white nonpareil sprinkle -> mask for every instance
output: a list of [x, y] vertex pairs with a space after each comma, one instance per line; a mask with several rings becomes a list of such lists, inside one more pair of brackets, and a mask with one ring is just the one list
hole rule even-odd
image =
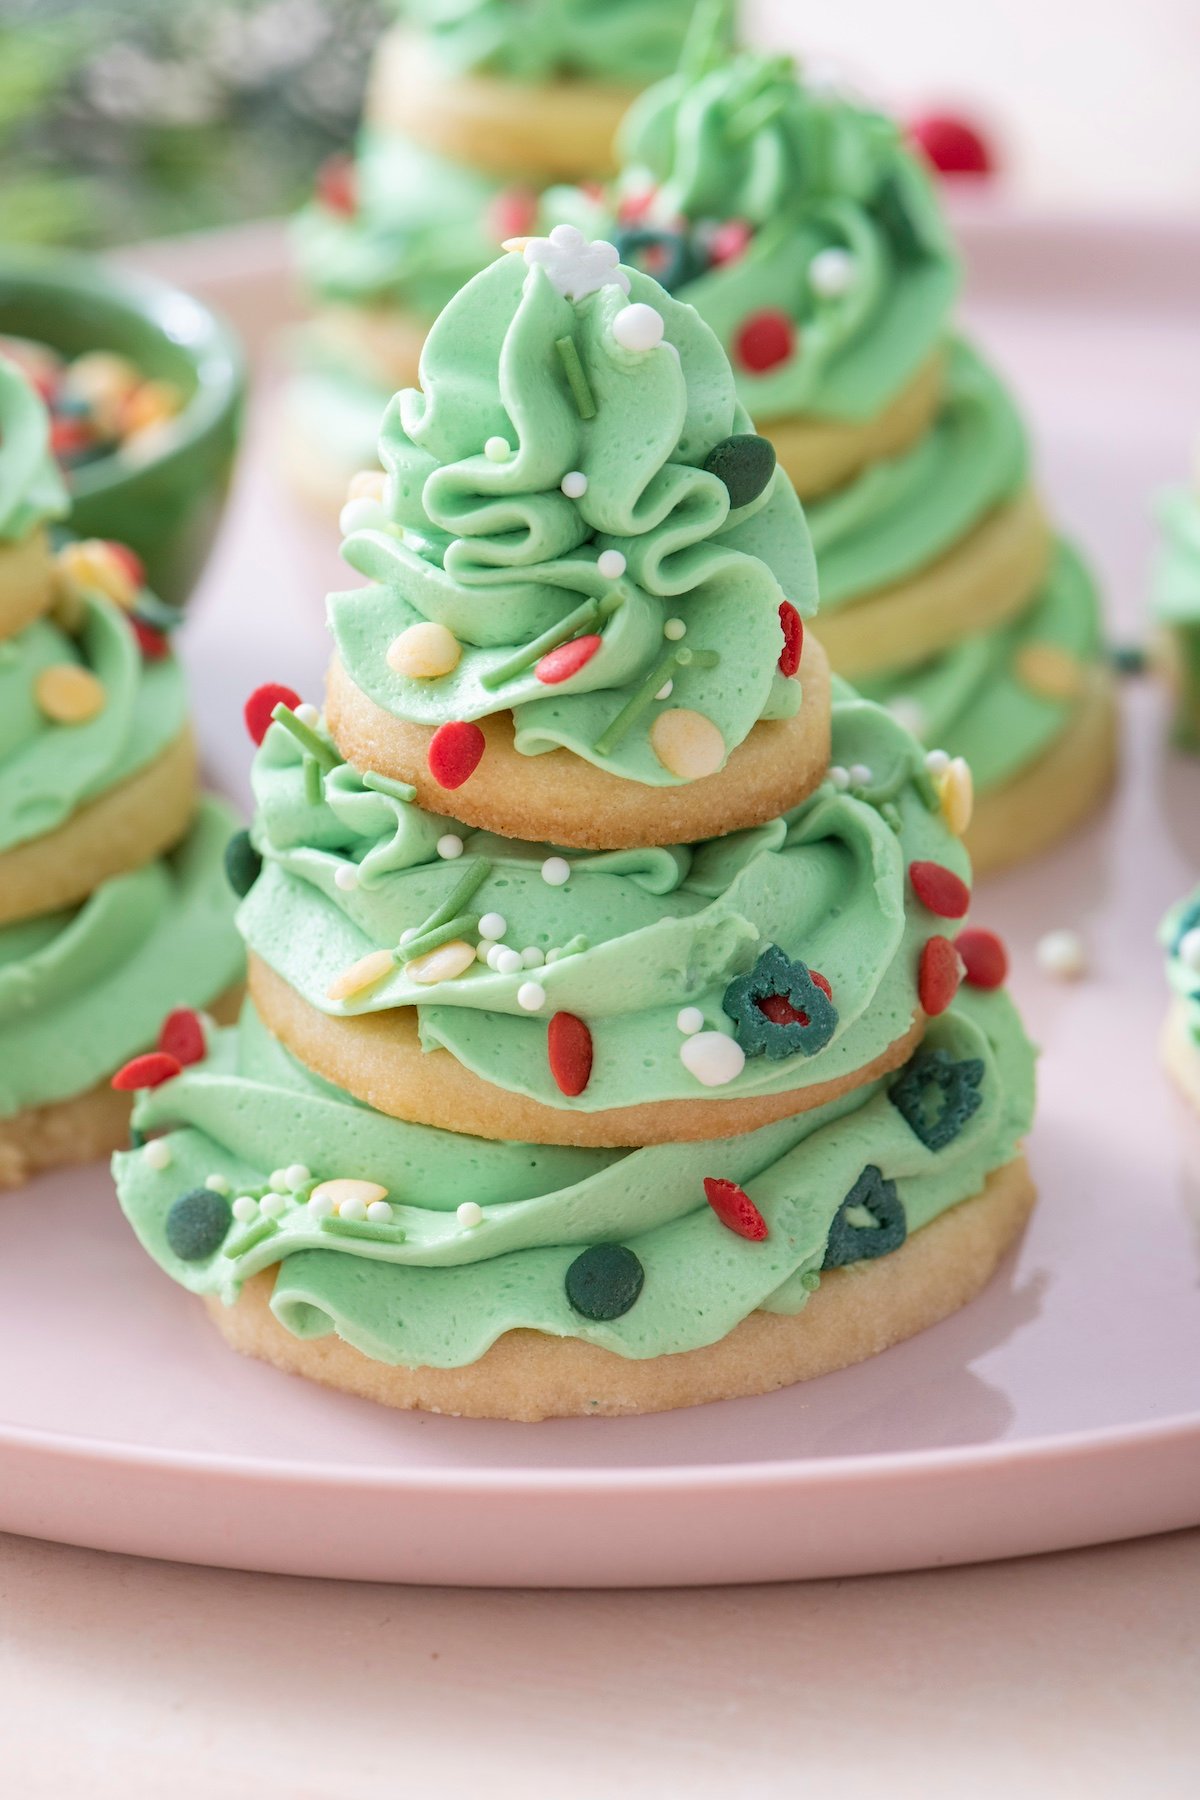
[[476, 957], [479, 962], [489, 964], [491, 951], [496, 947], [493, 940], [481, 940], [476, 947]]
[[479, 1226], [483, 1220], [482, 1208], [476, 1202], [468, 1201], [460, 1204], [456, 1210], [456, 1217], [459, 1224], [467, 1229], [473, 1229]]
[[597, 567], [599, 572], [605, 579], [616, 580], [624, 574], [626, 569], [626, 558], [621, 552], [611, 549], [601, 552], [598, 558]]
[[844, 791], [849, 788], [851, 781], [850, 771], [839, 765], [830, 765], [828, 772], [828, 777], [834, 788], [840, 791]]
[[503, 463], [508, 461], [512, 454], [512, 447], [506, 439], [498, 435], [489, 437], [484, 444], [484, 455], [490, 461], [497, 463]]
[[546, 1004], [546, 993], [541, 984], [533, 981], [526, 981], [518, 988], [517, 997], [518, 1005], [524, 1010], [531, 1012], [540, 1011]]
[[367, 1205], [361, 1197], [351, 1196], [341, 1201], [338, 1207], [338, 1216], [343, 1219], [354, 1222], [360, 1222], [366, 1219], [367, 1213]]
[[370, 1203], [366, 1208], [366, 1219], [372, 1223], [386, 1223], [392, 1218], [392, 1207], [389, 1201], [383, 1200], [377, 1200]]
[[704, 1020], [704, 1015], [699, 1007], [689, 1006], [680, 1010], [677, 1016], [677, 1025], [679, 1030], [686, 1035], [693, 1035], [703, 1030]]
[[1076, 979], [1084, 973], [1087, 967], [1086, 949], [1079, 932], [1065, 928], [1049, 932], [1040, 938], [1036, 947], [1036, 961], [1043, 972], [1061, 979]]
[[339, 866], [334, 875], [335, 886], [341, 891], [355, 891], [359, 885], [359, 872], [355, 865], [346, 863]]
[[143, 1146], [143, 1160], [153, 1169], [161, 1171], [169, 1167], [173, 1161], [171, 1148], [165, 1139], [152, 1139]]
[[480, 918], [478, 928], [480, 937], [493, 940], [503, 939], [507, 931], [507, 922], [504, 916], [494, 910], [486, 913]]
[[930, 775], [936, 777], [945, 773], [949, 769], [951, 759], [946, 751], [939, 749], [929, 750], [925, 758], [925, 768]]
[[269, 1180], [269, 1187], [276, 1192], [287, 1192], [289, 1186], [287, 1172], [285, 1168], [277, 1168], [270, 1173]]
[[286, 1211], [288, 1202], [285, 1196], [280, 1193], [273, 1193], [264, 1197], [260, 1204], [259, 1209], [262, 1215], [268, 1218], [277, 1219]]
[[518, 972], [522, 967], [522, 960], [520, 952], [512, 948], [498, 947], [496, 956], [491, 965], [495, 971], [503, 975], [509, 975]]
[[325, 1194], [315, 1193], [308, 1201], [309, 1211], [315, 1216], [319, 1218], [332, 1216], [334, 1209], [334, 1203], [331, 1197]]
[[284, 1175], [289, 1191], [293, 1191], [303, 1185], [311, 1179], [311, 1172], [307, 1165], [300, 1163], [293, 1163], [284, 1169]]
[[528, 969], [536, 968], [543, 965], [546, 959], [542, 949], [537, 946], [526, 946], [521, 953], [522, 966]]
[[233, 1200], [232, 1211], [233, 1216], [238, 1222], [247, 1223], [259, 1217], [259, 1204], [252, 1196], [242, 1195]]
[[830, 246], [815, 254], [808, 267], [809, 283], [815, 293], [824, 298], [837, 298], [846, 294], [853, 287], [857, 272], [857, 263], [851, 252], [839, 246]]
[[669, 698], [673, 691], [673, 680], [669, 679], [656, 693], [654, 698], [659, 701], [663, 701]]
[[560, 486], [564, 495], [570, 499], [577, 500], [583, 497], [588, 489], [588, 478], [582, 471], [569, 471], [562, 479]]
[[680, 1049], [681, 1060], [690, 1073], [705, 1087], [715, 1087], [727, 1085], [741, 1073], [745, 1063], [744, 1052], [733, 1038], [716, 1031], [703, 1031], [686, 1037]]
[[294, 708], [295, 717], [302, 723], [312, 728], [319, 724], [320, 715], [317, 707], [312, 702], [302, 702]]
[[418, 928], [411, 927], [402, 932], [399, 941], [401, 945], [409, 942], [418, 935]]
[[484, 960], [489, 968], [494, 970], [497, 965], [497, 960], [504, 947], [496, 941], [488, 943]]
[[560, 959], [562, 952], [560, 948], [553, 947], [546, 951], [545, 962], [547, 966], [553, 965]]
[[1200, 973], [1200, 928], [1193, 928], [1184, 934], [1179, 944], [1178, 951], [1179, 958], [1190, 971]]
[[686, 626], [683, 620], [673, 617], [666, 620], [663, 629], [663, 636], [670, 641], [677, 641], [683, 638], [686, 632]]
[[862, 763], [856, 763], [850, 766], [849, 775], [852, 784], [858, 786], [869, 785], [873, 778], [873, 771], [869, 766]]
[[205, 1179], [204, 1186], [211, 1191], [227, 1196], [230, 1192], [230, 1184], [227, 1179], [218, 1173], [211, 1174]]
[[622, 348], [634, 352], [647, 352], [655, 348], [662, 342], [665, 326], [662, 316], [655, 308], [645, 303], [635, 302], [626, 307], [616, 315], [612, 326], [614, 339]]
[[365, 496], [359, 496], [346, 501], [339, 514], [339, 530], [343, 536], [349, 536], [360, 530], [379, 528], [386, 524], [386, 515], [378, 500]]
[[462, 855], [464, 847], [462, 838], [454, 834], [446, 834], [438, 839], [436, 846], [437, 854], [445, 860], [452, 860]]
[[542, 879], [550, 886], [558, 887], [566, 884], [570, 877], [571, 870], [570, 865], [564, 857], [553, 856], [546, 859], [541, 866]]

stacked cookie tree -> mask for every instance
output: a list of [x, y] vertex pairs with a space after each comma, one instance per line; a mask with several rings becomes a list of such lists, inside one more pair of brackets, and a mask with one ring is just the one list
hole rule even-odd
[[949, 1312], [981, 1287], [1020, 1228], [1033, 1197], [1019, 1148], [1032, 1108], [1032, 1053], [1004, 991], [1004, 949], [990, 932], [967, 927], [969, 778], [964, 766], [927, 757], [897, 720], [835, 683], [803, 620], [816, 600], [811, 547], [794, 490], [739, 405], [727, 357], [699, 316], [599, 244], [563, 231], [516, 247], [463, 288], [434, 325], [421, 362], [422, 388], [397, 395], [382, 425], [383, 493], [344, 551], [369, 582], [330, 599], [334, 661], [322, 714], [275, 688], [251, 696], [257, 814], [240, 866], [252, 1004], [202, 1061], [144, 1097], [136, 1121], [154, 1141], [116, 1159], [121, 1204], [150, 1255], [208, 1305], [231, 1344], [295, 1372], [392, 1405], [510, 1418], [647, 1411], [773, 1388], [870, 1355]]
[[612, 170], [612, 136], [636, 91], [676, 66], [695, 0], [547, 0], [515, 8], [505, 0], [469, 0], [450, 9], [434, 0], [397, 0], [400, 21], [379, 45], [356, 156], [336, 159], [322, 170], [313, 200], [296, 221], [294, 238], [299, 270], [318, 314], [297, 341], [298, 370], [290, 389], [285, 447], [289, 471], [299, 490], [337, 511], [351, 474], [374, 460], [378, 420], [391, 393], [416, 381], [420, 346], [431, 322], [464, 281], [494, 258], [504, 237], [532, 227], [539, 193], [551, 181], [592, 179]]
[[1152, 589], [1152, 615], [1161, 634], [1162, 660], [1175, 695], [1174, 737], [1179, 747], [1192, 751], [1200, 750], [1200, 472], [1190, 485], [1180, 484], [1165, 491], [1159, 500], [1159, 537]]
[[1093, 582], [1073, 549], [1054, 535], [1035, 494], [1024, 427], [1005, 386], [972, 346], [949, 332], [959, 272], [931, 177], [890, 120], [826, 88], [808, 85], [787, 60], [747, 54], [730, 59], [715, 41], [711, 55], [647, 91], [631, 110], [618, 137], [623, 170], [607, 196], [557, 190], [547, 197], [547, 215], [593, 230], [614, 230], [624, 258], [651, 269], [712, 326], [731, 359], [740, 400], [775, 446], [807, 509], [820, 579], [824, 640], [834, 667], [888, 706], [929, 744], [969, 760], [979, 801], [967, 843], [978, 870], [1034, 855], [1078, 823], [1106, 792], [1114, 772], [1115, 717]]
[[[232, 822], [222, 807], [197, 801], [195, 758], [182, 679], [166, 635], [175, 615], [145, 589], [138, 559], [120, 544], [67, 539], [53, 552], [46, 526], [66, 513], [66, 496], [48, 450], [49, 419], [36, 393], [11, 364], [0, 359], [0, 1187], [13, 1187], [43, 1168], [105, 1156], [126, 1139], [131, 1090], [113, 1090], [109, 1081], [131, 1056], [153, 1050], [166, 1013], [216, 1002], [240, 981], [242, 958], [221, 863]], [[173, 1018], [155, 1067], [173, 1069], [201, 1047], [204, 1026], [189, 1009]]]

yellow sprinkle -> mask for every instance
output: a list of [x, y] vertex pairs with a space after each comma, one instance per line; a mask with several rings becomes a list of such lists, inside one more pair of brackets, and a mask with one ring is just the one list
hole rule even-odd
[[121, 411], [121, 425], [124, 435], [135, 435], [150, 427], [158, 426], [175, 417], [183, 407], [182, 391], [173, 383], [161, 380], [149, 380], [141, 383], [127, 399]]
[[1019, 680], [1035, 694], [1050, 699], [1071, 699], [1079, 696], [1084, 684], [1085, 672], [1078, 659], [1068, 651], [1054, 644], [1034, 642], [1024, 647], [1017, 656], [1015, 666]]
[[934, 778], [934, 785], [939, 797], [941, 814], [947, 826], [954, 835], [961, 837], [969, 826], [973, 811], [974, 799], [973, 777], [965, 759], [959, 757], [953, 759], [940, 776]]
[[327, 998], [336, 1001], [342, 1001], [356, 996], [379, 983], [394, 970], [395, 964], [390, 951], [381, 949], [369, 953], [341, 972], [330, 984], [327, 990]]
[[447, 675], [457, 666], [461, 656], [461, 646], [452, 632], [442, 624], [431, 621], [421, 621], [408, 627], [393, 640], [386, 653], [387, 665], [398, 675], [416, 679], [434, 679]]
[[99, 714], [107, 703], [104, 685], [91, 671], [74, 663], [59, 663], [44, 668], [36, 678], [34, 690], [36, 701], [43, 714], [53, 722], [63, 724], [78, 724], [87, 722]]
[[531, 240], [529, 236], [517, 236], [503, 240], [501, 246], [504, 251], [511, 253], [523, 254]]
[[359, 1179], [345, 1178], [336, 1178], [320, 1182], [312, 1191], [309, 1201], [330, 1202], [336, 1214], [347, 1202], [360, 1201], [364, 1207], [387, 1198], [389, 1189], [377, 1183]]
[[125, 565], [103, 539], [84, 539], [65, 544], [55, 557], [59, 589], [99, 592], [127, 611], [132, 610], [138, 598], [138, 591]]
[[463, 939], [450, 941], [407, 963], [404, 972], [409, 979], [419, 984], [430, 985], [460, 976], [473, 965], [476, 959], [475, 947]]
[[384, 497], [386, 477], [381, 470], [360, 470], [351, 477], [347, 492], [347, 500], [365, 498], [382, 503]]
[[89, 409], [95, 423], [104, 435], [116, 435], [120, 427], [122, 411], [129, 397], [142, 381], [141, 372], [129, 359], [111, 352], [97, 351], [83, 354], [66, 369], [63, 384], [65, 392], [84, 403]]
[[650, 732], [651, 744], [660, 763], [671, 773], [688, 780], [698, 779], [717, 772], [725, 760], [725, 745], [720, 733], [710, 719], [694, 710], [680, 708], [660, 713], [656, 718]]

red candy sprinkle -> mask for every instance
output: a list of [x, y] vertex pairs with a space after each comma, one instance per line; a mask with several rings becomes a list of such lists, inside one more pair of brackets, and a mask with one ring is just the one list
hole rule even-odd
[[734, 341], [735, 354], [742, 367], [756, 373], [765, 372], [788, 360], [794, 352], [795, 330], [792, 320], [783, 312], [767, 309], [751, 315], [741, 324]]
[[87, 448], [91, 440], [88, 427], [80, 421], [70, 418], [55, 418], [51, 421], [49, 439], [51, 451], [56, 458], [73, 455]]
[[722, 223], [714, 233], [709, 244], [709, 255], [713, 264], [719, 266], [735, 261], [745, 253], [753, 236], [753, 229], [746, 220], [733, 219]]
[[778, 661], [779, 670], [786, 677], [794, 677], [799, 669], [803, 650], [804, 634], [803, 622], [796, 608], [787, 600], [779, 605], [779, 619], [784, 639], [784, 646]]
[[964, 964], [965, 978], [970, 985], [985, 989], [999, 988], [1004, 982], [1008, 972], [1008, 955], [1002, 940], [992, 931], [982, 928], [969, 928], [958, 934], [955, 940], [955, 947]]
[[977, 128], [965, 120], [948, 114], [929, 114], [914, 120], [908, 127], [908, 138], [922, 150], [929, 161], [939, 173], [949, 176], [985, 176], [993, 172], [995, 164], [991, 149]]
[[486, 215], [486, 227], [490, 235], [501, 243], [508, 239], [529, 234], [536, 224], [538, 212], [538, 197], [531, 189], [513, 188], [500, 192], [489, 205]]
[[909, 867], [909, 875], [914, 892], [921, 903], [930, 911], [941, 917], [950, 918], [962, 918], [967, 913], [970, 903], [970, 888], [956, 873], [932, 861], [913, 861]]
[[[802, 1009], [797, 1009], [785, 995], [770, 995], [756, 1002], [759, 1009], [773, 1024], [784, 1026], [795, 1023], [805, 1027], [810, 1023], [809, 1016]], [[832, 990], [828, 979], [818, 971], [809, 970], [810, 978], [828, 997], [832, 999]]]
[[130, 617], [129, 623], [144, 659], [149, 662], [163, 660], [170, 653], [170, 642], [164, 633], [134, 617]]
[[538, 661], [534, 671], [538, 680], [547, 685], [555, 685], [564, 682], [584, 667], [600, 647], [602, 642], [601, 635], [591, 634], [570, 641], [549, 652]]
[[201, 1061], [207, 1052], [203, 1026], [198, 1014], [190, 1008], [178, 1008], [169, 1013], [164, 1021], [158, 1037], [157, 1049], [175, 1059], [182, 1067]]
[[619, 222], [624, 225], [634, 224], [643, 218], [653, 203], [657, 191], [653, 186], [637, 192], [629, 194], [622, 199], [618, 211]]
[[146, 578], [144, 563], [134, 550], [126, 544], [116, 540], [104, 540], [106, 548], [120, 565], [133, 585], [139, 589], [145, 586]]
[[918, 996], [924, 1012], [930, 1017], [939, 1015], [950, 1005], [958, 989], [962, 974], [962, 967], [956, 947], [947, 937], [935, 936], [927, 941], [921, 953], [918, 977]]
[[484, 753], [486, 742], [483, 732], [477, 724], [459, 721], [445, 724], [436, 730], [430, 742], [427, 759], [430, 772], [441, 787], [448, 790], [456, 789], [465, 783], [474, 772]]
[[345, 154], [337, 154], [326, 159], [318, 171], [316, 182], [316, 196], [320, 203], [331, 211], [351, 218], [356, 213], [358, 204], [356, 171], [352, 157]]
[[255, 745], [261, 745], [271, 722], [274, 709], [281, 703], [294, 710], [300, 703], [300, 696], [289, 687], [276, 683], [266, 683], [255, 689], [248, 698], [244, 707], [244, 719], [248, 731]]
[[133, 1091], [154, 1088], [179, 1075], [183, 1066], [176, 1057], [161, 1050], [157, 1050], [136, 1057], [125, 1064], [112, 1078], [111, 1087], [118, 1091]]
[[557, 1012], [550, 1019], [548, 1029], [548, 1055], [550, 1071], [560, 1091], [568, 1097], [577, 1097], [586, 1089], [591, 1075], [593, 1056], [593, 1043], [589, 1028], [581, 1018], [567, 1012]]
[[821, 973], [815, 970], [809, 969], [810, 977], [816, 986], [824, 992], [828, 998], [832, 998], [832, 990], [831, 985], [827, 978]]
[[758, 1209], [740, 1186], [726, 1178], [704, 1178], [703, 1185], [707, 1200], [719, 1221], [738, 1236], [751, 1241], [762, 1241], [769, 1235], [768, 1226]]

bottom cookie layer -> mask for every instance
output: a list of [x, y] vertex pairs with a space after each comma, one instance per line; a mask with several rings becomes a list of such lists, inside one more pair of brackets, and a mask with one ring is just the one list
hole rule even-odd
[[1171, 1005], [1163, 1032], [1161, 1048], [1164, 1065], [1186, 1099], [1196, 1110], [1200, 1112], [1200, 1049], [1192, 1033], [1188, 1020], [1188, 1006], [1177, 998]]
[[269, 1308], [275, 1273], [269, 1269], [246, 1284], [233, 1307], [207, 1298], [209, 1314], [230, 1347], [291, 1373], [394, 1408], [527, 1422], [566, 1416], [613, 1416], [655, 1412], [769, 1392], [866, 1360], [951, 1315], [984, 1288], [1029, 1217], [1036, 1193], [1024, 1159], [1018, 1157], [991, 1175], [981, 1193], [936, 1218], [889, 1255], [828, 1272], [799, 1315], [755, 1313], [716, 1344], [683, 1353], [641, 1360], [625, 1358], [594, 1345], [525, 1330], [508, 1332], [475, 1363], [462, 1368], [405, 1368], [379, 1363], [334, 1336], [302, 1341], [284, 1330]]

